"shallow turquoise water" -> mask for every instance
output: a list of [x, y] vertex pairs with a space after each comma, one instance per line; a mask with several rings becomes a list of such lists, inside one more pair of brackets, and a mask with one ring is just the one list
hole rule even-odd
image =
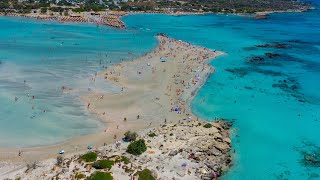
[[[79, 94], [86, 93], [87, 89], [117, 91], [115, 87], [105, 84], [99, 88], [87, 79], [103, 67], [99, 63], [100, 57], [108, 53], [108, 59], [118, 63], [122, 58], [130, 59], [128, 52], [140, 55], [156, 46], [155, 33], [165, 32], [170, 36], [210, 48], [226, 52], [225, 56], [215, 59], [212, 63], [217, 69], [216, 73], [212, 76], [201, 90], [192, 103], [192, 110], [199, 116], [210, 121], [217, 117], [226, 118], [234, 123], [233, 129], [234, 165], [223, 179], [318, 179], [320, 174], [319, 168], [304, 166], [301, 162], [304, 151], [316, 150], [316, 146], [320, 146], [319, 132], [320, 128], [320, 82], [320, 11], [313, 11], [306, 13], [294, 13], [274, 14], [267, 20], [259, 21], [245, 17], [220, 15], [190, 16], [173, 17], [164, 15], [142, 15], [126, 16], [124, 20], [128, 26], [128, 30], [122, 31], [90, 25], [60, 24], [46, 22], [7, 18], [0, 18], [0, 58], [2, 62], [0, 66], [0, 102], [5, 108], [0, 108], [0, 116], [5, 118], [0, 120], [0, 128], [5, 127], [0, 133], [2, 146], [34, 145], [46, 143], [50, 141], [57, 142], [68, 137], [92, 132], [101, 126], [93, 116], [87, 113], [77, 98]], [[63, 85], [74, 87], [82, 91], [69, 95], [62, 95], [58, 89]], [[288, 48], [259, 48], [254, 46], [274, 42], [285, 43]], [[32, 104], [40, 108], [44, 107], [49, 112], [43, 113], [31, 109]], [[280, 57], [268, 58], [263, 53], [278, 53]], [[25, 97], [27, 93], [37, 95], [35, 100]], [[264, 57], [263, 61], [257, 61], [254, 56]], [[15, 95], [19, 97], [18, 102], [14, 102]], [[22, 82], [27, 78], [27, 86]], [[36, 117], [30, 119], [35, 113]]]
[[[103, 128], [102, 124], [91, 114], [87, 112], [86, 108], [78, 97], [89, 91], [117, 91], [120, 90], [105, 83], [99, 83], [102, 79], [97, 79], [96, 83], [89, 80], [100, 70], [123, 59], [128, 60], [151, 50], [157, 44], [153, 37], [141, 37], [137, 34], [117, 30], [88, 24], [63, 24], [19, 18], [10, 18], [0, 17], [0, 106], [0, 147], [20, 147], [53, 144], [71, 137], [87, 134]], [[75, 89], [70, 93], [62, 93], [62, 86]], [[143, 39], [149, 40], [147, 44], [142, 43], [136, 46]], [[135, 54], [129, 56], [127, 52], [134, 52]], [[16, 96], [18, 100], [14, 101]]]

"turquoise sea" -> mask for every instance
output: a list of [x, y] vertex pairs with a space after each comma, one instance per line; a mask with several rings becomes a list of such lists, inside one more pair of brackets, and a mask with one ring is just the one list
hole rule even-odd
[[[92, 114], [88, 113], [78, 96], [91, 91], [118, 91], [118, 89], [99, 80], [95, 83], [88, 80], [97, 72], [113, 63], [132, 59], [149, 51], [157, 45], [154, 35], [158, 33], [165, 33], [172, 37], [210, 48], [222, 51], [228, 54], [212, 61], [212, 65], [216, 67], [216, 73], [212, 75], [191, 104], [194, 113], [204, 119], [212, 121], [216, 118], [224, 118], [234, 122], [232, 132], [234, 165], [228, 173], [224, 175], [224, 179], [320, 179], [320, 31], [320, 10], [316, 10], [304, 13], [285, 13], [273, 14], [267, 20], [256, 20], [246, 17], [227, 15], [182, 16], [176, 17], [164, 15], [137, 15], [127, 16], [122, 19], [127, 23], [128, 29], [124, 31], [88, 24], [64, 24], [20, 18], [0, 17], [0, 147], [21, 147], [54, 144], [72, 137], [90, 133], [104, 127]], [[67, 94], [61, 92], [62, 86], [75, 89]], [[304, 161], [305, 157], [314, 159], [315, 163]]]

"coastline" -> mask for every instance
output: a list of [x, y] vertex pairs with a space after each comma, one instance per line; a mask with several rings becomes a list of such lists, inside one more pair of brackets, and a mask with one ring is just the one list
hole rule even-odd
[[[105, 143], [110, 144], [120, 139], [127, 130], [140, 132], [146, 129], [157, 127], [164, 123], [175, 123], [187, 120], [193, 120], [202, 121], [191, 113], [189, 102], [205, 82], [207, 78], [214, 70], [211, 66], [207, 64], [209, 60], [223, 54], [223, 53], [192, 45], [188, 43], [173, 39], [162, 35], [158, 36], [159, 44], [153, 51], [133, 61], [121, 63], [108, 68], [105, 72], [101, 72], [98, 76], [103, 76], [110, 82], [124, 88], [124, 91], [119, 94], [97, 94], [93, 93], [81, 99], [90, 104], [89, 110], [94, 113], [106, 124], [107, 128], [103, 132], [99, 132], [81, 137], [73, 138], [64, 142], [51, 146], [28, 148], [23, 148], [21, 157], [18, 156], [19, 149], [15, 148], [0, 148], [1, 169], [0, 174], [5, 174], [13, 170], [22, 168], [28, 163], [35, 161], [40, 161], [57, 156], [58, 152], [63, 149], [69, 154], [78, 154], [84, 152], [87, 146], [100, 147]], [[170, 105], [173, 109], [173, 104], [175, 104], [181, 109], [178, 111], [170, 111]], [[170, 90], [178, 87], [182, 88], [177, 93]], [[169, 83], [172, 87], [169, 88], [162, 85]], [[167, 62], [162, 62], [161, 58], [165, 58]], [[147, 109], [152, 113], [143, 113]], [[174, 65], [181, 66], [175, 70]], [[179, 58], [186, 60], [177, 62]], [[188, 65], [190, 70], [185, 70]], [[167, 77], [161, 77], [166, 73]], [[140, 75], [136, 70], [141, 71]], [[127, 120], [124, 123], [124, 116]], [[185, 71], [183, 76], [179, 76]], [[148, 103], [155, 100], [157, 102]], [[130, 73], [124, 75], [124, 72]], [[191, 82], [182, 82], [187, 80]], [[136, 118], [139, 114], [139, 119]], [[169, 96], [172, 96], [170, 100]]]
[[173, 12], [167, 11], [169, 12], [163, 11], [129, 11], [131, 12], [123, 11], [106, 11], [92, 12], [72, 13], [66, 16], [63, 16], [56, 13], [52, 13], [51, 15], [47, 14], [42, 14], [38, 12], [36, 13], [23, 14], [19, 13], [7, 13], [9, 14], [0, 13], [0, 16], [6, 16], [10, 17], [14, 16], [21, 17], [55, 21], [62, 23], [66, 22], [81, 23], [93, 23], [97, 25], [103, 25], [120, 29], [126, 29], [126, 24], [122, 21], [122, 17], [130, 15], [143, 14], [160, 14], [174, 16], [196, 15], [219, 14], [235, 15], [248, 17], [252, 17], [256, 19], [266, 19], [269, 14], [276, 13], [300, 13], [308, 11], [313, 9], [310, 7], [306, 7], [301, 9], [291, 9], [280, 11], [280, 10], [260, 11], [252, 13], [236, 13], [214, 12], [191, 12], [181, 11]]

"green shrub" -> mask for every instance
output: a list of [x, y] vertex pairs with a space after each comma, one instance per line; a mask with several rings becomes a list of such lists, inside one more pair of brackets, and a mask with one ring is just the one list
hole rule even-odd
[[79, 180], [80, 179], [84, 179], [86, 176], [84, 174], [76, 172], [75, 177], [75, 179]]
[[92, 166], [97, 169], [111, 169], [114, 164], [114, 161], [108, 160], [99, 160], [95, 162], [94, 162]]
[[118, 156], [117, 158], [116, 156], [115, 163], [118, 163], [123, 162], [125, 164], [129, 164], [130, 162], [129, 158], [128, 158], [125, 156]]
[[139, 176], [138, 180], [154, 180], [156, 179], [152, 176], [152, 172], [148, 169], [143, 169], [145, 170], [139, 171], [134, 175], [138, 175]]
[[135, 141], [138, 136], [139, 135], [135, 132], [128, 131], [124, 133], [124, 137], [125, 136], [123, 140], [127, 142]]
[[127, 152], [134, 155], [140, 155], [147, 150], [147, 147], [144, 140], [142, 139], [135, 141], [130, 143], [127, 149]]
[[148, 134], [149, 137], [153, 137], [158, 136], [153, 132]]
[[209, 123], [206, 124], [202, 127], [207, 128], [211, 128], [213, 126]]
[[92, 173], [90, 177], [89, 176], [88, 180], [113, 180], [113, 178], [111, 174], [112, 173], [105, 172], [101, 172], [97, 171], [93, 173]]
[[89, 152], [85, 154], [81, 157], [81, 160], [84, 160], [86, 162], [92, 162], [96, 161], [97, 157], [97, 154], [94, 152]]
[[123, 162], [125, 164], [129, 164], [130, 162], [129, 158], [125, 157], [126, 156], [121, 156], [121, 162]]

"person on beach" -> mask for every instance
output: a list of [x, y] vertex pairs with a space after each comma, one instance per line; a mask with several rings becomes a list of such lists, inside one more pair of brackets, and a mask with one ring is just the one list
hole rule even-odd
[[90, 107], [91, 103], [88, 103], [87, 106], [88, 110]]

